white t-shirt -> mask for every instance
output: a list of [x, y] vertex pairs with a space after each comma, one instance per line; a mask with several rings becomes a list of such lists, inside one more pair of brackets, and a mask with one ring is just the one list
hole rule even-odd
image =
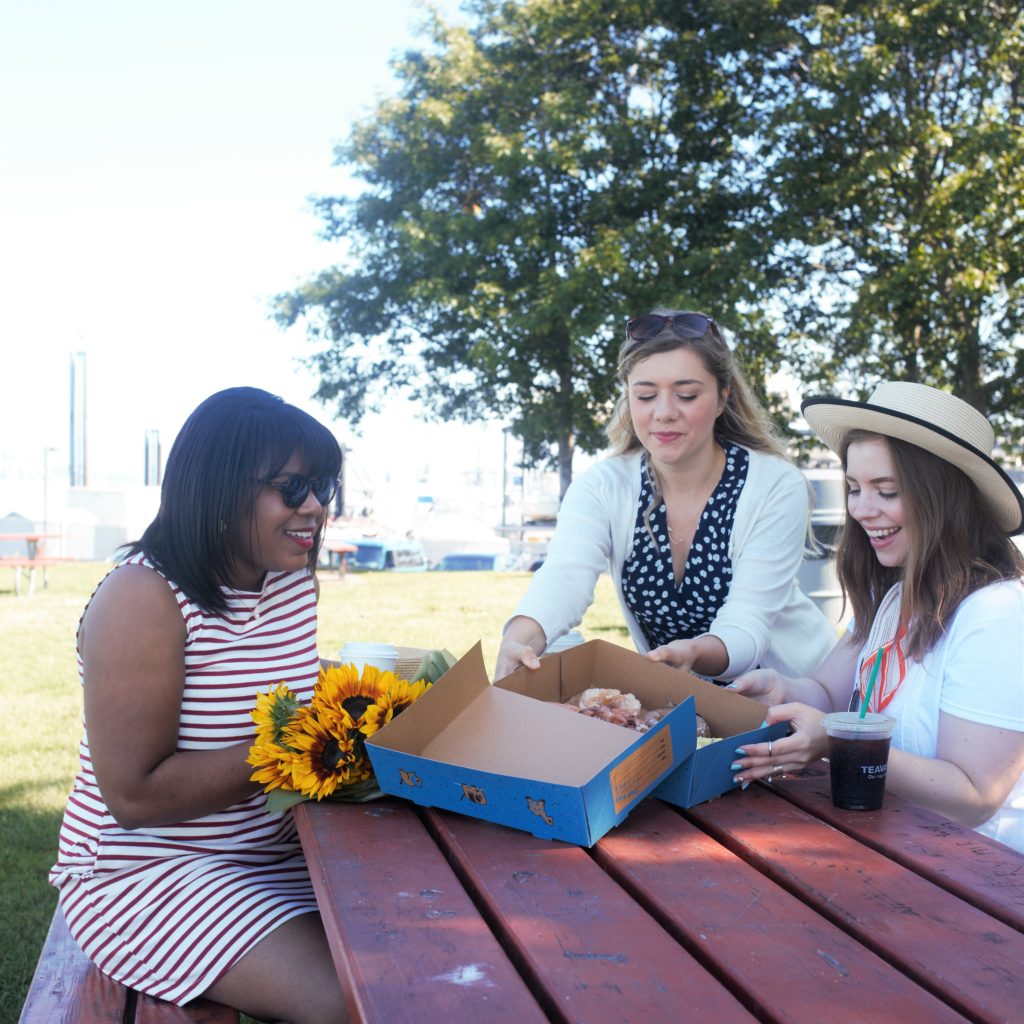
[[[905, 677], [884, 713], [897, 719], [892, 746], [919, 756], [936, 757], [940, 711], [964, 720], [1024, 733], [1024, 581], [1013, 580], [994, 583], [969, 595], [959, 606], [940, 641], [919, 661], [908, 661]], [[1002, 808], [977, 830], [1024, 853], [1024, 775], [1020, 776]], [[874, 652], [869, 644], [860, 653], [860, 662]]]

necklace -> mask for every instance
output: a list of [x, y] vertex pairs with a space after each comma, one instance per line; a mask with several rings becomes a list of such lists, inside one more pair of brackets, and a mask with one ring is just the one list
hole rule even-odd
[[687, 524], [687, 528], [683, 536], [677, 539], [673, 534], [676, 532], [672, 526], [668, 526], [669, 538], [669, 543], [675, 545], [691, 545], [693, 537], [691, 533], [695, 533], [695, 528], [701, 513]]
[[702, 496], [697, 502], [696, 513], [692, 515], [686, 520], [685, 528], [676, 529], [668, 523], [668, 507], [666, 502], [666, 524], [669, 535], [669, 545], [684, 546], [690, 547], [696, 532], [697, 525], [710, 498], [717, 486], [725, 467], [725, 454], [723, 449], [717, 448], [721, 455], [721, 467], [717, 466], [719, 461], [716, 455], [716, 467], [711, 476], [711, 485], [702, 492]]

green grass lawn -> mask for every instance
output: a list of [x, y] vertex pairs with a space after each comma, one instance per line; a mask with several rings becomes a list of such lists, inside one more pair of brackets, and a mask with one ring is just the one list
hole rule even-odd
[[[14, 596], [12, 571], [0, 570], [0, 647], [4, 665], [0, 680], [0, 825], [3, 865], [0, 906], [4, 940], [0, 944], [0, 1024], [17, 1020], [56, 901], [55, 891], [47, 884], [46, 873], [53, 860], [62, 809], [76, 769], [82, 698], [75, 668], [74, 634], [83, 605], [108, 566], [98, 563], [78, 563], [51, 567], [48, 586], [30, 595]], [[388, 641], [407, 646], [446, 647], [459, 657], [481, 640], [486, 665], [492, 673], [502, 626], [530, 581], [528, 573], [433, 573], [337, 575], [330, 572], [322, 574], [318, 645], [323, 656], [334, 656], [346, 640]], [[599, 581], [596, 599], [580, 629], [587, 639], [600, 638], [632, 647], [607, 575]]]

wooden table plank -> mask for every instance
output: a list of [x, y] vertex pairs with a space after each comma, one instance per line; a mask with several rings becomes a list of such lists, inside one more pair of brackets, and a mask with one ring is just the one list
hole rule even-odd
[[20, 1017], [20, 1024], [70, 1024], [74, 1022], [94, 1024], [123, 1024], [128, 993], [125, 987], [104, 974], [91, 962], [72, 937], [58, 907], [53, 917], [41, 957]]
[[[883, 1020], [965, 1021], [961, 1016], [836, 926], [659, 801], [647, 800], [631, 813], [627, 826], [608, 833], [594, 850], [594, 856], [683, 944], [763, 1020], [791, 1024], [875, 1024]], [[809, 827], [827, 834], [829, 827], [817, 821]]]
[[710, 975], [602, 870], [585, 849], [450, 813], [430, 811], [425, 814], [432, 831], [505, 946], [515, 950], [514, 959], [535, 992], [547, 993], [542, 1002], [553, 1020], [567, 1022], [646, 1024], [653, 1021], [697, 1020], [738, 1022], [753, 1019], [720, 982]]
[[201, 1024], [238, 1024], [240, 1017], [236, 1010], [200, 997], [180, 1006], [138, 992], [132, 1024]]
[[39, 962], [19, 1019], [19, 1024], [123, 1024], [126, 1020], [138, 1024], [239, 1024], [239, 1011], [200, 997], [182, 1007], [128, 989], [100, 971], [80, 948], [69, 932], [60, 907], [55, 911]]
[[821, 829], [819, 821], [760, 785], [745, 792], [742, 799], [719, 799], [690, 809], [685, 815], [718, 840], [956, 1009], [977, 1021], [1019, 1022], [1024, 1001], [1024, 935], [836, 829]]
[[363, 804], [297, 804], [294, 813], [351, 1020], [385, 1024], [449, 1024], [474, 1020], [512, 1024], [529, 1024], [548, 1020], [427, 833], [412, 804], [390, 799]]
[[1024, 855], [1019, 853], [964, 826], [953, 823], [890, 794], [886, 795], [883, 813], [847, 811], [832, 807], [828, 767], [822, 763], [772, 783], [782, 796], [892, 859], [908, 867], [1019, 931], [1024, 932]]

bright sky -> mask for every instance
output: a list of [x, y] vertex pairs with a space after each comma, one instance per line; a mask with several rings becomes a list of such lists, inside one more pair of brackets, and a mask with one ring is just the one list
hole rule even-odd
[[[418, 38], [414, 30], [423, 13], [414, 0], [213, 0], [187, 0], [161, 5], [128, 0], [0, 1], [0, 244], [0, 342], [3, 348], [0, 408], [0, 479], [41, 479], [44, 447], [51, 446], [50, 469], [69, 464], [69, 354], [87, 352], [88, 464], [92, 487], [142, 482], [144, 431], [158, 429], [165, 454], [185, 417], [206, 396], [224, 387], [245, 384], [266, 388], [328, 420], [330, 414], [309, 400], [316, 381], [296, 360], [311, 351], [301, 331], [284, 333], [268, 319], [269, 299], [338, 259], [339, 251], [316, 238], [320, 223], [309, 210], [308, 197], [345, 190], [345, 172], [332, 166], [333, 146], [380, 95], [396, 90], [388, 59]], [[337, 422], [335, 432], [355, 448], [353, 463], [418, 472], [451, 434], [415, 427], [415, 408], [399, 403], [364, 425], [362, 441]], [[495, 427], [460, 449], [471, 462], [482, 445], [493, 456]], [[439, 7], [459, 19], [457, 0], [439, 0]]]

